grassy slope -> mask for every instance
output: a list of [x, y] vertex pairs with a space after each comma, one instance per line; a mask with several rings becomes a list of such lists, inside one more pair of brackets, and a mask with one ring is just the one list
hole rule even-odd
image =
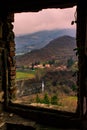
[[17, 71], [16, 74], [16, 80], [25, 79], [31, 79], [35, 77], [35, 72], [33, 71], [29, 71], [25, 72], [21, 71]]
[[[55, 109], [57, 109], [62, 110], [75, 112], [75, 111], [77, 104], [77, 97], [76, 96], [72, 96], [66, 95], [61, 93], [61, 96], [58, 96], [59, 101], [59, 105], [60, 104], [62, 105], [54, 106], [53, 107]], [[25, 79], [31, 79], [35, 77], [36, 71], [31, 70], [29, 71], [17, 71], [16, 75], [16, 79], [18, 80]], [[23, 97], [23, 100], [22, 100], [25, 105], [26, 103], [26, 106], [29, 101], [30, 100], [34, 101], [35, 102], [34, 100], [36, 99], [36, 93], [35, 95], [27, 96]], [[42, 96], [43, 94], [38, 95], [40, 96], [40, 98], [44, 97]], [[46, 104], [43, 106], [46, 107]], [[41, 108], [41, 103], [40, 106]], [[36, 105], [35, 103], [34, 105]], [[52, 107], [52, 105], [50, 106]]]

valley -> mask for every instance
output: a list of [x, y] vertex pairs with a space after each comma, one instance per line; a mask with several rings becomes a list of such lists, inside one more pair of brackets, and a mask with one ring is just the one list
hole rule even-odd
[[[77, 101], [77, 94], [76, 75], [77, 70], [78, 72], [77, 61], [76, 52], [74, 52], [74, 50], [76, 47], [75, 43], [76, 45], [75, 37], [73, 37], [68, 35], [65, 35], [58, 37], [48, 42], [48, 44], [43, 47], [33, 50], [22, 55], [16, 55], [16, 84], [17, 88], [15, 100], [14, 102], [21, 104], [28, 105], [32, 105], [40, 107], [45, 107], [49, 109], [55, 109], [59, 110], [75, 112], [76, 111]], [[73, 105], [73, 109], [69, 106]]]

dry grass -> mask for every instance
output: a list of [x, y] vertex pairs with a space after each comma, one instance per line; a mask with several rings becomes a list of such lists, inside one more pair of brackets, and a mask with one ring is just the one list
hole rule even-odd
[[[28, 95], [30, 96], [25, 96], [20, 98], [16, 100], [15, 99], [15, 103], [27, 105], [37, 106], [38, 107], [42, 107], [50, 109], [54, 109], [64, 111], [75, 112], [76, 111], [77, 103], [77, 97], [75, 96], [71, 96], [63, 95], [59, 97], [58, 98], [58, 105], [46, 104], [40, 103], [36, 103], [35, 99], [36, 101], [36, 95], [30, 95], [32, 96]], [[41, 94], [37, 94], [41, 97], [39, 98], [43, 98], [43, 95]]]
[[60, 97], [60, 101], [59, 99], [60, 103], [61, 104], [62, 104], [61, 108], [59, 109], [67, 111], [74, 112], [76, 111], [77, 103], [77, 97], [75, 96], [63, 96], [65, 97]]

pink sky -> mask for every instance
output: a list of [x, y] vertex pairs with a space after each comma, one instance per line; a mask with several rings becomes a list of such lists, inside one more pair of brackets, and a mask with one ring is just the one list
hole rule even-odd
[[15, 14], [14, 30], [15, 34], [17, 35], [21, 34], [25, 34], [35, 32], [39, 30], [48, 30], [57, 29], [72, 28], [76, 28], [76, 25], [71, 25], [71, 21], [75, 20], [74, 16], [75, 10], [76, 12], [76, 7], [72, 7], [74, 8], [62, 9], [47, 9], [37, 12], [23, 13], [19, 13]]

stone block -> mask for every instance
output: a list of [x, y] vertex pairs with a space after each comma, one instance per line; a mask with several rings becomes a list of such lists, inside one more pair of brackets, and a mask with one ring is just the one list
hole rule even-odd
[[15, 80], [16, 79], [10, 81], [10, 87], [16, 86], [15, 85]]
[[14, 22], [14, 13], [9, 13], [7, 18], [8, 22]]
[[15, 52], [14, 51], [10, 51], [9, 55], [12, 57], [16, 56], [15, 55]]
[[12, 80], [16, 78], [16, 76], [10, 76], [11, 81]]
[[10, 75], [13, 76], [17, 75], [16, 74], [16, 71], [14, 70], [15, 71], [10, 71]]
[[0, 102], [3, 102], [4, 100], [4, 92], [2, 91], [0, 91]]
[[15, 66], [13, 66], [8, 69], [11, 71], [16, 71], [16, 70]]
[[15, 47], [15, 42], [11, 42], [13, 41], [9, 42], [9, 47]]
[[0, 22], [0, 40], [2, 37], [2, 25], [3, 25], [1, 21]]
[[13, 46], [11, 46], [10, 49], [10, 51], [15, 51], [15, 47]]

